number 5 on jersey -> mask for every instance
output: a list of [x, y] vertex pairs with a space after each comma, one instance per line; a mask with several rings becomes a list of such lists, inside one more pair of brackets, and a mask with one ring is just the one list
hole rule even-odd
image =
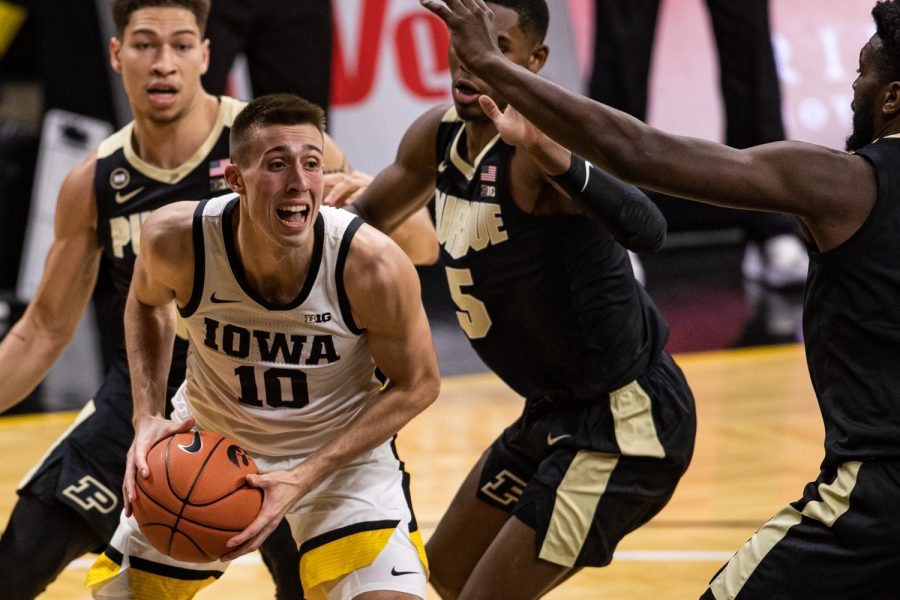
[[491, 319], [483, 302], [473, 296], [462, 291], [463, 286], [470, 286], [474, 284], [470, 269], [455, 269], [447, 267], [445, 270], [451, 296], [454, 302], [459, 309], [456, 314], [460, 325], [463, 330], [470, 339], [479, 339], [486, 336], [492, 324]]

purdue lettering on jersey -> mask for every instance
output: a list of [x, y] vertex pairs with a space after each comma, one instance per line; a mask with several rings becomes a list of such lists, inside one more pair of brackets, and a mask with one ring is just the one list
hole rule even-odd
[[462, 199], [437, 190], [435, 198], [435, 216], [438, 241], [452, 258], [459, 258], [465, 255], [468, 250], [481, 251], [490, 244], [499, 244], [509, 239], [503, 224], [501, 206], [495, 202], [479, 202]]

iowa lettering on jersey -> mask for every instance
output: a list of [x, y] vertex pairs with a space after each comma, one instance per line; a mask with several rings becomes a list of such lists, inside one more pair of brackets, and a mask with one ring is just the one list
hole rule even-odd
[[340, 359], [336, 351], [332, 335], [314, 335], [310, 343], [307, 335], [287, 335], [283, 333], [258, 330], [251, 330], [231, 324], [224, 324], [206, 316], [204, 345], [216, 351], [221, 351], [230, 356], [242, 359], [249, 358], [251, 351], [251, 345], [255, 343], [259, 358], [264, 361], [296, 365], [302, 364], [317, 365], [323, 362], [330, 364]]
[[469, 250], [480, 251], [490, 245], [496, 245], [509, 239], [504, 227], [500, 204], [485, 202], [475, 202], [459, 198], [436, 190], [435, 216], [438, 241], [452, 258], [462, 258]]
[[144, 211], [124, 216], [117, 216], [109, 220], [110, 228], [110, 236], [113, 254], [117, 258], [125, 258], [125, 250], [130, 244], [135, 257], [140, 253], [140, 235], [141, 227], [152, 211]]

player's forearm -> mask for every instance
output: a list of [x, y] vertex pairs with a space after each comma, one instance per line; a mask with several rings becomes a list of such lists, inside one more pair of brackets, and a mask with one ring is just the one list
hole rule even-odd
[[479, 63], [477, 74], [485, 79], [527, 119], [559, 144], [619, 177], [628, 178], [630, 168], [628, 162], [637, 153], [631, 148], [650, 130], [644, 124], [624, 113], [597, 103], [533, 73], [499, 55]]
[[435, 376], [434, 381], [425, 380], [411, 389], [390, 387], [371, 401], [339, 435], [314, 453], [296, 469], [301, 472], [305, 491], [311, 490], [342, 466], [359, 456], [379, 446], [395, 435], [413, 418], [424, 410], [436, 399], [439, 389], [439, 380]]
[[43, 331], [27, 320], [23, 320], [14, 325], [0, 344], [0, 413], [19, 403], [32, 392], [46, 376], [54, 363], [71, 341], [73, 332], [65, 331]]
[[164, 414], [167, 379], [172, 356], [175, 333], [175, 323], [169, 306], [155, 307], [142, 304], [130, 296], [126, 308], [126, 344], [132, 385], [134, 408], [134, 421], [150, 416], [158, 416]]

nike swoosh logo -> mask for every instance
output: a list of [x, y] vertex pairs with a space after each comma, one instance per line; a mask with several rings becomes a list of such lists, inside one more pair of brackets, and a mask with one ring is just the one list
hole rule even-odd
[[418, 572], [416, 571], [398, 571], [397, 572], [396, 567], [392, 567], [391, 574], [393, 576], [399, 576], [413, 574], [418, 574]]
[[230, 300], [217, 298], [215, 292], [211, 294], [210, 301], [213, 303], [236, 303], [240, 301], [238, 300]]
[[547, 446], [551, 446], [555, 444], [561, 440], [565, 438], [571, 437], [571, 434], [562, 434], [554, 437], [552, 434], [548, 433], [547, 440]]
[[118, 204], [123, 204], [127, 202], [142, 192], [145, 188], [143, 186], [123, 195], [119, 192], [116, 192], [115, 197], [115, 202]]
[[443, 173], [448, 167], [447, 161], [443, 161], [438, 165], [437, 170], [438, 173]]
[[202, 438], [200, 435], [199, 431], [194, 431], [193, 434], [194, 436], [190, 445], [179, 445], [179, 448], [183, 450], [188, 453], [194, 454], [198, 452], [202, 449]]

